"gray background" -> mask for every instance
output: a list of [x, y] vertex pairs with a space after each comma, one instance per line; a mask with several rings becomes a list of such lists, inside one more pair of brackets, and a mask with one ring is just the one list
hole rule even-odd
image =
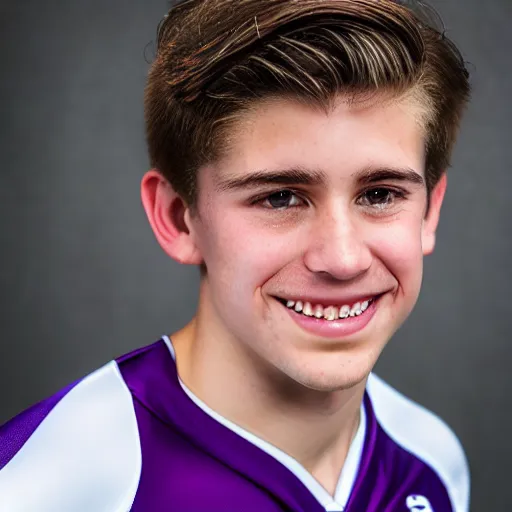
[[[143, 136], [142, 92], [148, 66], [143, 55], [168, 4], [160, 0], [27, 1], [0, 3], [0, 188], [1, 292], [0, 423], [114, 357], [181, 327], [192, 315], [196, 306], [197, 270], [170, 262], [154, 241], [140, 204], [139, 182], [148, 165]], [[389, 345], [376, 370], [394, 386], [441, 415], [454, 429], [466, 448], [472, 471], [473, 511], [509, 510], [512, 416], [509, 397], [512, 313], [509, 287], [512, 277], [509, 231], [511, 190], [509, 122], [512, 117], [511, 30], [512, 0], [439, 0], [434, 3], [447, 23], [448, 35], [459, 44], [471, 65], [474, 99], [466, 117], [449, 178], [449, 187], [435, 254], [427, 259], [423, 293], [414, 314]]]

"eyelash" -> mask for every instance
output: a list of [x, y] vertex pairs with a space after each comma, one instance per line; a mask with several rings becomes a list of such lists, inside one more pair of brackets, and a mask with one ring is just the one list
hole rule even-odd
[[[263, 203], [273, 196], [283, 192], [289, 193], [296, 197], [304, 203], [308, 201], [300, 196], [302, 195], [297, 191], [292, 189], [280, 189], [266, 194], [266, 195], [255, 199], [250, 203], [253, 205], [260, 205], [264, 208], [269, 210], [282, 211], [290, 210], [292, 208], [296, 208], [300, 205], [276, 208], [269, 206], [263, 206]], [[393, 195], [391, 206], [397, 201], [405, 200], [409, 194], [408, 192], [402, 189], [386, 186], [377, 186], [365, 190], [358, 196], [357, 201], [359, 201], [365, 197], [368, 199], [368, 194], [372, 192], [381, 191], [385, 191], [389, 195]], [[370, 204], [362, 206], [382, 212], [388, 209], [390, 205], [386, 203], [377, 203], [373, 205]]]

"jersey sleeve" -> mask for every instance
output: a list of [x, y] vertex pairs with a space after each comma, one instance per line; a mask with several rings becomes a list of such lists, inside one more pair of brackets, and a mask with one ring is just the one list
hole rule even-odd
[[129, 512], [137, 490], [141, 468], [141, 457], [137, 423], [131, 394], [123, 380], [116, 363], [112, 362], [77, 383], [19, 415], [0, 428], [0, 510], [8, 512], [85, 512], [97, 511]]
[[36, 404], [15, 417], [0, 427], [0, 471], [9, 463], [48, 415], [59, 402], [78, 382], [76, 382], [50, 397]]

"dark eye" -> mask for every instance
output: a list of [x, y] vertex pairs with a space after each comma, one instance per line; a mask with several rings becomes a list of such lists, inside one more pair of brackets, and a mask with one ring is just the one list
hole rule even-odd
[[295, 193], [289, 190], [282, 190], [271, 194], [264, 198], [263, 203], [267, 208], [276, 209], [285, 209], [290, 207], [297, 206], [300, 202]]
[[404, 192], [398, 190], [382, 187], [378, 187], [365, 191], [357, 201], [364, 206], [373, 207], [380, 209], [384, 209], [393, 205], [396, 200], [404, 198], [405, 196]]

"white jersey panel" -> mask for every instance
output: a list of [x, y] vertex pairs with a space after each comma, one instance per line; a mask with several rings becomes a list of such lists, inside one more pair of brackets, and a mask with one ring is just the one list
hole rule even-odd
[[469, 467], [462, 447], [458, 439], [450, 428], [436, 415], [401, 394], [374, 374], [370, 374], [367, 385], [367, 390], [371, 399], [378, 422], [387, 434], [399, 445], [430, 466], [437, 474], [445, 486], [455, 512], [469, 512], [470, 485]]
[[116, 362], [112, 361], [80, 382], [60, 400], [14, 457], [0, 472], [0, 511], [7, 512], [127, 512], [131, 509], [138, 486], [141, 470], [141, 453], [139, 435], [132, 397], [120, 373]]

